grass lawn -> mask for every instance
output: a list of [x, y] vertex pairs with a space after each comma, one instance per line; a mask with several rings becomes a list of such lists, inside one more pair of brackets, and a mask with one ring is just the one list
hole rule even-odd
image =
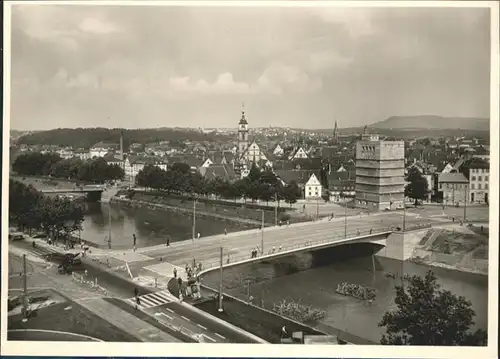
[[323, 333], [295, 323], [275, 315], [247, 305], [227, 297], [224, 297], [224, 312], [218, 313], [218, 303], [215, 299], [206, 301], [195, 305], [198, 308], [210, 314], [241, 328], [246, 331], [264, 339], [271, 343], [281, 343], [281, 330], [284, 325], [289, 333], [297, 331], [302, 331], [306, 334], [313, 334], [320, 335]]
[[[74, 302], [67, 301], [67, 302], [58, 304], [41, 309], [37, 311], [37, 316], [31, 318], [23, 324], [21, 315], [16, 315], [8, 317], [8, 329], [41, 329], [75, 333], [89, 336], [109, 342], [138, 342], [139, 340], [130, 334], [126, 333]], [[9, 340], [32, 340], [29, 338], [20, 338], [20, 333], [9, 333]], [[44, 340], [55, 340], [53, 338]], [[45, 339], [36, 339], [40, 341]], [[72, 308], [65, 310], [68, 307]]]

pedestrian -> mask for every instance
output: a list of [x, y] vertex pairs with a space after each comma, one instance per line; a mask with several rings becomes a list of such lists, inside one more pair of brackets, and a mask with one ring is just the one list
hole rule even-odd
[[372, 234], [372, 230], [373, 231], [371, 227], [370, 232], [370, 234]]
[[455, 217], [452, 217], [452, 221], [455, 222]]
[[170, 239], [167, 239], [166, 246], [169, 247], [170, 243]]
[[35, 245], [35, 241], [32, 242], [32, 247], [35, 248], [36, 244]]
[[198, 231], [197, 238], [199, 239], [201, 235]]
[[284, 337], [288, 336], [288, 334], [286, 330], [286, 328], [284, 325], [282, 328], [282, 337]]
[[272, 253], [275, 253], [275, 248], [273, 245], [272, 249]]
[[482, 224], [480, 229], [481, 231], [481, 233], [483, 233], [484, 228]]
[[136, 244], [136, 235], [134, 232], [133, 237], [133, 245], [135, 248]]
[[231, 263], [230, 262], [230, 256], [228, 253], [227, 258], [227, 264]]

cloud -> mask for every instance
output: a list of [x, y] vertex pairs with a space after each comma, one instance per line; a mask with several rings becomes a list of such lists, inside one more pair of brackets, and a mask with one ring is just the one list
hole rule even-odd
[[170, 87], [172, 91], [189, 92], [203, 94], [211, 94], [215, 95], [228, 94], [246, 94], [251, 92], [250, 86], [247, 83], [234, 81], [232, 74], [225, 72], [227, 73], [220, 74], [214, 82], [210, 83], [203, 79], [193, 82], [191, 81], [189, 77], [174, 77], [169, 80]]
[[95, 18], [86, 18], [79, 24], [79, 29], [83, 31], [88, 33], [101, 34], [107, 34], [112, 33], [118, 31], [116, 26], [110, 22], [106, 22], [102, 20]]
[[[424, 9], [337, 7], [275, 7], [219, 7], [30, 5], [12, 5], [11, 64], [13, 118], [24, 127], [44, 123], [49, 127], [56, 127], [55, 119], [76, 118], [107, 118], [101, 112], [112, 113], [117, 122], [108, 125], [136, 124], [137, 115], [145, 118], [143, 126], [164, 125], [189, 125], [204, 121], [205, 125], [226, 126], [234, 121], [232, 111], [244, 100], [256, 121], [253, 125], [284, 124], [302, 125], [304, 118], [318, 118], [316, 126], [323, 127], [322, 118], [329, 126], [333, 115], [341, 126], [370, 123], [398, 113], [434, 113], [443, 115], [485, 116], [489, 109], [489, 13], [483, 9]], [[164, 108], [168, 108], [170, 123], [165, 123]], [[73, 125], [86, 125], [84, 120]]]

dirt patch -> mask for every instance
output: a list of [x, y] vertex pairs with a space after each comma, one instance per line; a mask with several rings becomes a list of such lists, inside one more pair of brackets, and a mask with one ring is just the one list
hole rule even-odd
[[488, 247], [488, 237], [471, 232], [454, 231], [444, 230], [434, 241], [428, 250], [448, 254], [464, 255], [474, 251], [480, 247]]

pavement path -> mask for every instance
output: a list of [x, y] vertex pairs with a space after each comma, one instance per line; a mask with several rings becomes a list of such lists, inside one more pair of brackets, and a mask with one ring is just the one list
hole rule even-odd
[[90, 300], [79, 300], [77, 303], [117, 327], [144, 342], [181, 342], [180, 340], [142, 320], [118, 307], [102, 299], [94, 299]]
[[[181, 302], [167, 291], [163, 290], [152, 294], [146, 293], [141, 296], [143, 306], [137, 309], [163, 322], [165, 326], [181, 328], [183, 332], [190, 336], [199, 338], [208, 343], [212, 342], [221, 343], [252, 343], [257, 341], [248, 339], [248, 335], [240, 329], [202, 312], [194, 311], [187, 305]], [[79, 270], [88, 269], [88, 278], [99, 277], [99, 283], [107, 289], [108, 296], [113, 293], [112, 297], [116, 298], [132, 308], [136, 307], [131, 299], [134, 287], [140, 287], [142, 277], [134, 278], [137, 284], [131, 282], [117, 281], [116, 275], [104, 275], [106, 270], [113, 271], [114, 268], [104, 268], [100, 271], [95, 269], [95, 265], [88, 267], [89, 260], [87, 256], [83, 261], [83, 267]], [[31, 241], [10, 242], [9, 250], [25, 251], [30, 256], [36, 255], [43, 257], [55, 252], [64, 252], [63, 248], [47, 244], [43, 240], [36, 239], [36, 248], [31, 247]], [[111, 312], [101, 308], [113, 304], [108, 303], [104, 304], [93, 300], [104, 296], [100, 293], [89, 293], [75, 298], [98, 304], [96, 308], [87, 308], [96, 310], [98, 315], [109, 321], [108, 317]], [[65, 289], [81, 285], [72, 281], [70, 276], [56, 274], [55, 279], [65, 279], [68, 283], [54, 287], [54, 281], [45, 284], [66, 294]], [[160, 277], [161, 287], [166, 287], [169, 277]], [[148, 325], [144, 322], [145, 327], [141, 329], [145, 336], [149, 335]], [[57, 266], [53, 266], [52, 270], [57, 273]], [[128, 298], [123, 293], [130, 293]], [[109, 318], [112, 323], [114, 318]], [[16, 288], [21, 284], [17, 283]], [[150, 288], [152, 283], [148, 283]], [[125, 282], [127, 288], [124, 288]]]

